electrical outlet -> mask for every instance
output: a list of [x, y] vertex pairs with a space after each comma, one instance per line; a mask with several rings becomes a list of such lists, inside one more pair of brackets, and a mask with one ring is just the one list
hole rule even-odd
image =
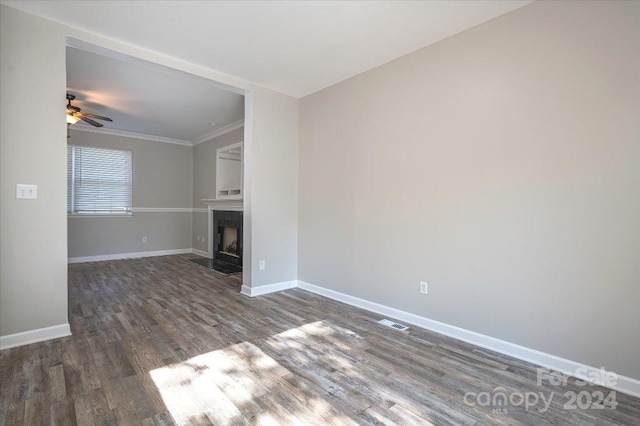
[[264, 270], [266, 267], [265, 260], [261, 260], [259, 263], [259, 269]]
[[428, 294], [428, 285], [426, 281], [420, 281], [420, 293], [424, 294]]
[[142, 243], [146, 244], [148, 242], [148, 238], [145, 236], [146, 237], [142, 237]]
[[37, 199], [37, 185], [27, 184], [16, 184], [16, 199]]

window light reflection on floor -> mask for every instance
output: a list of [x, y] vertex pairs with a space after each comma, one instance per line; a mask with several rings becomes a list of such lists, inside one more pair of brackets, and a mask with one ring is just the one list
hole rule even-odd
[[[294, 385], [295, 375], [253, 343], [244, 342], [196, 356], [187, 360], [150, 371], [150, 375], [161, 395], [164, 403], [177, 424], [187, 424], [208, 420], [215, 424], [236, 424], [245, 420], [257, 424], [281, 424], [281, 419], [286, 418], [287, 422], [305, 424], [307, 420], [354, 423], [350, 418], [341, 416], [325, 398], [310, 388], [300, 389]], [[319, 321], [288, 330], [270, 337], [257, 344], [265, 344], [265, 350], [272, 350], [280, 356], [287, 357], [288, 361], [302, 368], [307, 364], [316, 362], [319, 353], [312, 347], [319, 337], [329, 337], [334, 331]], [[323, 362], [330, 361], [336, 369], [345, 370], [351, 368], [353, 358], [332, 355]], [[296, 385], [305, 385], [297, 380]]]

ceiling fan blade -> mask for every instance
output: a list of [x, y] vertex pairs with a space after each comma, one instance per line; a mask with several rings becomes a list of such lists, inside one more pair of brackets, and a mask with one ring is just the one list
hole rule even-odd
[[82, 120], [96, 127], [103, 127], [103, 125], [85, 116], [83, 114], [76, 116], [78, 117]]
[[98, 119], [100, 120], [112, 122], [113, 120], [108, 117], [98, 115], [89, 113], [82, 112], [84, 113], [81, 113], [83, 116]]

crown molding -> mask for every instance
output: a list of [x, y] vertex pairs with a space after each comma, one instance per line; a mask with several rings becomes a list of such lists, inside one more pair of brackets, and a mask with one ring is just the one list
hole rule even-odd
[[240, 128], [244, 126], [244, 119], [241, 119], [199, 137], [191, 141], [138, 133], [121, 130], [104, 128], [98, 128], [90, 126], [80, 125], [75, 125], [70, 129], [75, 130], [109, 135], [126, 137], [158, 142], [188, 146], [194, 146]]
[[151, 141], [173, 144], [187, 146], [193, 146], [192, 142], [186, 140], [170, 138], [152, 135], [143, 134], [115, 129], [99, 128], [81, 125], [71, 127], [72, 130], [78, 130], [88, 132], [118, 136], [140, 139]]
[[223, 135], [232, 131], [240, 128], [244, 126], [244, 118], [235, 122], [231, 123], [213, 131], [199, 137], [193, 140], [193, 144], [194, 146], [214, 138]]

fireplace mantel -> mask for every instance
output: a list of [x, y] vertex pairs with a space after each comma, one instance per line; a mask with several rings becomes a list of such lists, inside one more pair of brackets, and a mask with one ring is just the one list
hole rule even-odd
[[201, 199], [201, 202], [205, 203], [209, 210], [224, 211], [243, 211], [243, 199]]

